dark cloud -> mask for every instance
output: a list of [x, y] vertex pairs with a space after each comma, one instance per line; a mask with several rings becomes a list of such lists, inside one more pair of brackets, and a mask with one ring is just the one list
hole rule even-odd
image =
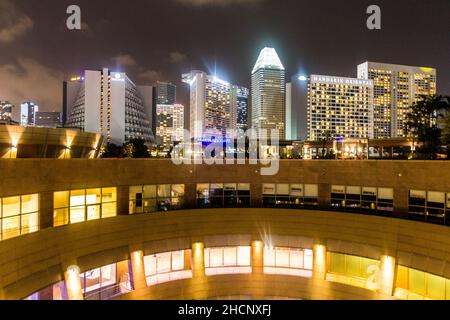
[[34, 24], [33, 20], [28, 16], [19, 11], [16, 6], [9, 0], [0, 0], [0, 43], [8, 44], [13, 42], [25, 34], [33, 28]]

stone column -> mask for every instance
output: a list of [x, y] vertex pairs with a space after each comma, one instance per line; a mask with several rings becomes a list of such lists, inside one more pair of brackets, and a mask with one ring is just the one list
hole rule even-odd
[[393, 295], [395, 276], [396, 258], [386, 255], [381, 257], [380, 272], [379, 277], [380, 290], [379, 288], [380, 293], [390, 296]]
[[64, 274], [65, 282], [67, 290], [68, 298], [70, 300], [83, 300], [82, 286], [81, 281], [80, 275], [80, 271], [79, 267], [75, 264], [64, 264]]
[[193, 265], [193, 274], [194, 278], [204, 278], [206, 277], [205, 273], [204, 254], [204, 243], [202, 242], [197, 242], [192, 244], [192, 255], [193, 259], [192, 263]]
[[325, 280], [326, 276], [326, 246], [322, 244], [318, 243], [313, 245], [313, 278], [316, 279]]
[[251, 253], [252, 273], [255, 274], [263, 274], [264, 270], [264, 245], [262, 241], [253, 241], [251, 244]]
[[147, 286], [145, 272], [144, 258], [144, 254], [142, 246], [130, 246], [130, 253], [132, 269], [132, 277], [133, 281], [134, 289], [135, 290], [145, 289]]

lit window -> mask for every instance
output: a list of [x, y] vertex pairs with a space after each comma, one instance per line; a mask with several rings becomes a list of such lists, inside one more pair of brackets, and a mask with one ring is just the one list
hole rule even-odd
[[239, 273], [251, 273], [251, 247], [227, 247], [223, 248], [205, 248], [204, 252], [205, 266], [205, 271], [206, 275], [230, 274]]
[[178, 251], [155, 254], [144, 257], [144, 268], [148, 286], [150, 286], [162, 283], [184, 279], [192, 278], [193, 275], [191, 267], [191, 250], [181, 250], [183, 251]]
[[4, 240], [16, 237], [22, 235], [38, 231], [39, 229], [39, 194], [33, 194], [31, 195], [27, 195], [3, 198], [0, 198], [0, 240]]

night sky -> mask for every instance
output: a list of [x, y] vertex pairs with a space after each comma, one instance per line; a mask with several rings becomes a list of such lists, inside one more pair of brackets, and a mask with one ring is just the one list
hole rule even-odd
[[[155, 80], [170, 81], [178, 85], [178, 102], [188, 104], [188, 89], [180, 81], [181, 73], [194, 69], [207, 71], [233, 83], [250, 87], [250, 72], [262, 47], [271, 46], [276, 48], [287, 71], [287, 79], [296, 74], [323, 74], [356, 77], [356, 65], [367, 60], [381, 62], [433, 67], [438, 69], [438, 92], [450, 95], [450, 0], [444, 0], [262, 0], [12, 0], [0, 0], [0, 100], [8, 100], [16, 104], [28, 100], [38, 103], [42, 110], [61, 111], [62, 81], [86, 69], [108, 67], [118, 71], [125, 71], [138, 84], [153, 84]], [[83, 31], [69, 31], [66, 27], [66, 7], [71, 4], [78, 4], [82, 10]], [[373, 3], [382, 8], [382, 31], [369, 31], [366, 27], [366, 8]]]

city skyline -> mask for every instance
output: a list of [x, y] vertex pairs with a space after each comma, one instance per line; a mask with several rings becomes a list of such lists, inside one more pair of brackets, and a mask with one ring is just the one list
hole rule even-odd
[[[91, 2], [83, 1], [78, 2], [82, 10], [85, 30], [71, 33], [64, 27], [66, 0], [56, 3], [51, 0], [42, 1], [38, 4], [19, 0], [14, 2], [3, 0], [1, 5], [14, 10], [7, 24], [0, 25], [2, 31], [13, 30], [15, 19], [29, 18], [30, 26], [2, 43], [2, 56], [0, 60], [0, 78], [16, 80], [11, 84], [0, 82], [0, 98], [18, 105], [24, 101], [33, 100], [45, 111], [61, 111], [60, 93], [63, 80], [83, 70], [107, 66], [112, 70], [128, 74], [139, 83], [150, 85], [159, 80], [173, 82], [179, 89], [179, 102], [188, 106], [189, 96], [187, 88], [181, 86], [180, 74], [193, 69], [198, 69], [217, 74], [220, 78], [250, 88], [250, 70], [261, 48], [268, 46], [276, 48], [286, 68], [288, 82], [291, 77], [298, 74], [333, 74], [349, 77], [357, 77], [354, 66], [365, 61], [376, 61], [387, 63], [431, 67], [441, 70], [438, 74], [438, 93], [447, 95], [450, 90], [449, 61], [442, 52], [447, 52], [449, 43], [445, 39], [445, 30], [440, 27], [440, 21], [446, 20], [448, 2], [435, 0], [435, 6], [427, 6], [418, 1], [408, 1], [409, 15], [404, 14], [402, 0], [394, 4], [386, 1], [378, 1], [384, 17], [381, 31], [370, 31], [365, 27], [367, 2], [363, 1], [349, 1], [344, 4], [331, 3], [317, 4], [307, 1], [285, 2], [285, 6], [269, 0], [253, 1], [249, 4], [233, 2], [221, 6], [209, 4], [200, 5], [193, 2], [176, 0], [147, 2], [139, 1], [128, 5], [130, 9], [123, 12], [121, 2], [109, 4], [107, 12], [101, 12], [102, 1]], [[161, 19], [168, 19], [174, 11], [181, 9], [207, 22], [215, 15], [240, 18], [240, 27], [244, 32], [221, 32], [224, 42], [214, 37], [224, 26], [206, 22], [208, 29], [196, 24], [187, 24], [186, 18], [178, 17], [173, 27]], [[120, 21], [129, 19], [131, 13], [137, 14], [135, 30], [144, 30], [145, 38], [152, 38], [148, 45], [141, 35], [131, 37], [131, 29], [122, 24], [113, 22], [120, 17]], [[139, 19], [141, 13], [136, 9], [142, 5], [161, 14], [150, 21]], [[259, 22], [259, 16], [272, 12], [276, 7], [281, 17]], [[337, 33], [347, 35], [341, 42], [328, 36]], [[159, 27], [166, 27], [164, 37], [157, 34]], [[21, 84], [20, 88], [13, 87], [19, 80]], [[47, 10], [35, 10], [37, 5]], [[407, 27], [401, 25], [408, 20]], [[325, 37], [331, 41], [320, 41]], [[425, 45], [419, 45], [422, 38]], [[426, 21], [427, 29], [422, 26]], [[321, 12], [320, 18], [315, 12]], [[330, 25], [337, 27], [331, 30]]]

